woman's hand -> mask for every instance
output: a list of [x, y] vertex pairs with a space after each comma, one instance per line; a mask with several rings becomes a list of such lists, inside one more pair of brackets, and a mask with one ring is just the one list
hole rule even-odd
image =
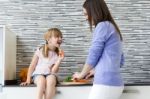
[[[94, 72], [92, 72], [91, 70], [93, 69], [91, 67], [90, 65], [86, 64], [83, 67], [82, 71], [79, 73], [77, 72], [73, 75], [73, 80], [75, 80], [75, 79], [82, 79], [85, 78], [87, 76], [87, 79], [89, 76], [94, 74]], [[90, 75], [87, 74], [90, 73]], [[90, 71], [91, 71], [91, 74]], [[88, 76], [87, 76], [88, 75]]]
[[83, 79], [83, 75], [82, 77], [81, 73], [77, 72], [75, 72], [72, 77], [73, 80], [78, 80]]
[[85, 79], [90, 79], [88, 78], [93, 77], [95, 72], [93, 68], [85, 77]]

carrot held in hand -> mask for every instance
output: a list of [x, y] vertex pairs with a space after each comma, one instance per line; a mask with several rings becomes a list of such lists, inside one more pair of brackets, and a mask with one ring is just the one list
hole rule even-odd
[[60, 57], [64, 57], [64, 51], [61, 49], [59, 49], [59, 55]]

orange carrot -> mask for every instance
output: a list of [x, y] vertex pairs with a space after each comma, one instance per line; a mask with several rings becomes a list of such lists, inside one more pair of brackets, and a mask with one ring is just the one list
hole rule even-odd
[[73, 81], [76, 82], [85, 82], [85, 83], [90, 81], [85, 79], [79, 79], [81, 80], [77, 79]]
[[64, 51], [60, 49], [59, 51], [59, 55], [62, 57], [64, 57]]

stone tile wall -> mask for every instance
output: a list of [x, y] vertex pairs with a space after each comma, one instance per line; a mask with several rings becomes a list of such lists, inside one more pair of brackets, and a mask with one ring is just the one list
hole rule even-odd
[[[88, 24], [85, 20], [82, 11], [82, 4], [84, 0], [5, 0], [0, 0], [0, 25], [7, 25], [12, 31], [16, 33], [17, 37], [17, 76], [21, 68], [29, 66], [31, 60], [35, 49], [45, 43], [43, 39], [43, 35], [47, 30], [48, 28], [55, 27], [59, 28], [63, 33], [64, 39], [63, 43], [61, 47], [65, 50], [65, 58], [61, 65], [61, 68], [59, 72], [60, 77], [61, 81], [65, 77], [72, 74], [72, 72], [80, 70], [85, 61], [88, 51], [90, 45], [91, 35]], [[106, 0], [107, 3], [117, 23], [120, 28], [124, 38], [124, 50], [126, 61], [125, 59], [125, 64], [122, 69], [122, 72], [125, 83], [145, 83], [150, 82], [150, 22], [150, 0]]]

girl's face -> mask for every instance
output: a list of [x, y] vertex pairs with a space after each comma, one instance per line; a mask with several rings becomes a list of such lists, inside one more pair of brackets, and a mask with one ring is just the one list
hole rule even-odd
[[85, 17], [86, 20], [88, 20], [88, 16], [87, 12], [85, 8], [83, 8], [83, 13]]
[[60, 47], [60, 46], [62, 42], [62, 37], [57, 37], [51, 36], [53, 37], [49, 38], [48, 43], [49, 46], [56, 47]]

